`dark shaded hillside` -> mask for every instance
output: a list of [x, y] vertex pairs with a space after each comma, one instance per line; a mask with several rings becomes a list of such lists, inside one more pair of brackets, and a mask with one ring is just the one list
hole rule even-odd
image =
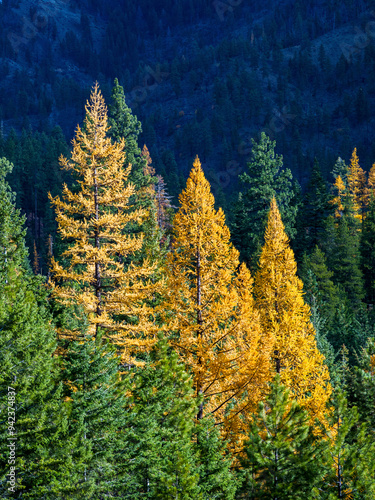
[[[318, 1], [308, 4], [286, 0], [260, 2], [236, 0], [214, 1], [201, 0], [161, 1], [80, 1], [56, 0], [33, 2], [25, 0], [6, 0], [0, 7], [2, 30], [0, 36], [0, 115], [4, 137], [15, 127], [18, 131], [29, 126], [47, 132], [58, 123], [69, 140], [77, 123], [82, 120], [83, 105], [94, 80], [98, 79], [108, 101], [114, 77], [118, 77], [126, 92], [128, 103], [143, 123], [142, 141], [148, 145], [157, 171], [168, 179], [180, 173], [185, 177], [195, 155], [199, 153], [216, 194], [224, 204], [221, 191], [231, 192], [235, 189], [237, 174], [244, 169], [250, 149], [250, 137], [256, 137], [263, 130], [277, 141], [277, 148], [300, 183], [305, 186], [316, 155], [327, 178], [338, 155], [348, 159], [353, 146], [357, 146], [362, 164], [367, 170], [374, 160], [373, 136], [375, 23], [371, 2], [333, 1]], [[182, 187], [173, 183], [171, 191], [175, 196]]]

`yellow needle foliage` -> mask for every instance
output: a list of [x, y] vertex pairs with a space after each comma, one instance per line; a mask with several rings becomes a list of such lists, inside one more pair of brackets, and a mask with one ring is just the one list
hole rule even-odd
[[340, 175], [338, 175], [332, 188], [334, 196], [330, 202], [335, 208], [335, 217], [339, 219], [342, 215], [345, 209], [344, 204], [344, 199], [346, 195], [346, 187]]
[[328, 370], [324, 363], [324, 358], [317, 348], [314, 329], [310, 321], [310, 308], [303, 300], [303, 284], [296, 274], [297, 269], [293, 252], [289, 244], [275, 199], [271, 203], [265, 235], [265, 243], [262, 250], [259, 265], [259, 270], [255, 277], [255, 289], [256, 304], [260, 313], [263, 333], [272, 345], [271, 358], [274, 373], [280, 373], [281, 382], [291, 389], [299, 403], [308, 410], [313, 420], [317, 417], [323, 422], [326, 409], [326, 404], [330, 397], [331, 389]]
[[349, 192], [352, 198], [353, 206], [355, 213], [355, 217], [362, 221], [363, 210], [365, 199], [366, 177], [365, 173], [359, 164], [359, 159], [357, 155], [357, 150], [354, 148], [351, 159], [350, 164], [348, 171], [347, 180]]
[[[96, 336], [99, 326], [105, 331], [104, 336], [111, 339], [122, 351], [124, 359], [130, 360], [130, 355], [138, 348], [146, 348], [153, 343], [155, 330], [150, 318], [150, 312], [143, 301], [152, 295], [155, 287], [148, 279], [154, 270], [147, 262], [140, 268], [130, 263], [126, 268], [125, 264], [134, 253], [142, 248], [143, 235], [130, 236], [125, 229], [129, 223], [141, 222], [146, 213], [142, 210], [130, 210], [129, 198], [135, 193], [134, 187], [126, 182], [132, 166], [124, 167], [125, 161], [124, 142], [113, 143], [108, 136], [107, 109], [97, 83], [86, 106], [86, 114], [83, 130], [78, 125], [73, 145], [71, 160], [61, 157], [59, 162], [63, 168], [72, 172], [80, 188], [73, 192], [64, 184], [62, 199], [49, 197], [55, 208], [59, 234], [70, 246], [62, 255], [61, 264], [52, 258], [51, 268], [54, 284], [54, 292], [57, 298], [64, 303], [81, 305], [88, 316], [90, 334]], [[75, 331], [63, 331], [61, 334], [74, 339]]]
[[180, 197], [180, 208], [174, 219], [172, 250], [167, 261], [167, 270], [169, 289], [169, 300], [167, 306], [170, 315], [169, 328], [171, 332], [171, 343], [192, 371], [197, 396], [202, 395], [203, 400], [197, 416], [198, 420], [209, 414], [213, 414], [217, 423], [224, 423], [225, 432], [238, 435], [248, 412], [257, 405], [269, 376], [269, 354], [261, 342], [261, 334], [258, 314], [254, 309], [252, 290], [252, 279], [245, 265], [239, 266], [239, 253], [230, 242], [230, 234], [223, 211], [214, 209], [214, 199], [197, 156], [185, 188]]

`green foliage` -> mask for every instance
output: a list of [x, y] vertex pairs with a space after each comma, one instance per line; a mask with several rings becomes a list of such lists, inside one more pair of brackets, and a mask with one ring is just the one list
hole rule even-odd
[[233, 243], [240, 252], [242, 259], [254, 268], [261, 248], [271, 199], [275, 196], [288, 235], [291, 239], [296, 235], [295, 224], [297, 209], [294, 203], [295, 194], [292, 182], [292, 174], [288, 168], [284, 169], [282, 156], [274, 153], [276, 141], [272, 141], [263, 131], [258, 143], [252, 139], [252, 155], [251, 160], [247, 165], [247, 171], [239, 176], [242, 186], [242, 194], [240, 198], [233, 217], [232, 234]]
[[330, 459], [327, 464], [327, 472], [325, 476], [320, 498], [329, 500], [342, 499], [371, 500], [375, 493], [375, 445], [374, 434], [370, 432], [365, 423], [359, 423], [359, 415], [356, 407], [349, 408], [345, 393], [337, 386], [332, 399], [333, 410], [330, 416], [329, 421], [331, 428], [329, 440], [331, 440]]
[[227, 500], [231, 500], [235, 498], [235, 494], [237, 487], [237, 482], [234, 474], [230, 469], [232, 460], [226, 449], [226, 444], [215, 424], [213, 419], [207, 418], [196, 422], [194, 432], [196, 436], [196, 447], [198, 459], [198, 467], [200, 491], [204, 499], [217, 500], [215, 499]]
[[350, 379], [350, 391], [351, 399], [354, 400], [359, 412], [361, 421], [368, 423], [373, 432], [375, 432], [375, 342], [374, 338], [370, 338], [365, 348], [363, 348], [358, 357], [357, 364], [353, 369]]
[[194, 417], [197, 412], [197, 404], [193, 397], [192, 381], [179, 361], [176, 353], [169, 350], [165, 341], [161, 341], [151, 353], [144, 367], [135, 368], [130, 371], [131, 391], [131, 399], [127, 408], [127, 436], [123, 452], [126, 454], [128, 479], [124, 488], [121, 498], [130, 499], [136, 498], [143, 499], [202, 499], [198, 482], [197, 456], [192, 443]]
[[64, 388], [64, 394], [69, 413], [68, 434], [71, 438], [78, 433], [80, 437], [71, 453], [71, 459], [76, 468], [77, 474], [75, 480], [71, 485], [70, 490], [72, 498], [102, 498], [108, 496], [112, 498], [124, 484], [124, 458], [120, 452], [124, 447], [126, 386], [121, 382], [119, 374], [119, 361], [114, 352], [114, 348], [88, 336], [83, 336], [75, 342], [69, 342], [63, 358], [61, 376]]
[[324, 461], [327, 454], [327, 444], [314, 434], [309, 422], [310, 416], [290, 396], [290, 391], [281, 385], [278, 375], [270, 386], [270, 392], [265, 401], [260, 403], [259, 408], [249, 429], [249, 438], [245, 446], [245, 458], [241, 460], [242, 466], [241, 474], [243, 481], [240, 491], [243, 495], [239, 498], [250, 499], [284, 500], [311, 498], [311, 494], [320, 484], [325, 471]]
[[361, 261], [361, 268], [363, 273], [365, 292], [366, 294], [365, 299], [367, 303], [375, 305], [375, 197], [373, 196], [370, 202], [369, 208], [363, 221], [360, 245]]

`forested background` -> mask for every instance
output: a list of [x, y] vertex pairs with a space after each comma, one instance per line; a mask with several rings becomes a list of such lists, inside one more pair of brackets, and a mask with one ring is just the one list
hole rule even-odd
[[[0, 438], [0, 491], [4, 498], [56, 499], [95, 498], [261, 499], [375, 499], [375, 154], [374, 141], [375, 3], [349, 0], [316, 2], [224, 0], [138, 1], [3, 0], [0, 7], [0, 360], [1, 423]], [[8, 440], [17, 436], [17, 488], [10, 489]], [[92, 173], [97, 157], [101, 181]], [[15, 407], [18, 420], [14, 427], [10, 419]]]

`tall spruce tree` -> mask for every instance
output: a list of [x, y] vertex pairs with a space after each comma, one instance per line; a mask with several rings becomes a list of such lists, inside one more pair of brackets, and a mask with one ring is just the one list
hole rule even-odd
[[232, 239], [235, 246], [240, 252], [241, 257], [251, 268], [255, 269], [263, 241], [270, 201], [276, 197], [285, 225], [288, 236], [292, 238], [296, 235], [295, 224], [297, 208], [294, 204], [295, 191], [293, 187], [291, 170], [283, 168], [283, 158], [274, 151], [276, 143], [269, 138], [263, 131], [258, 143], [252, 139], [251, 161], [247, 165], [247, 171], [239, 176], [242, 186], [242, 194], [239, 203], [240, 207], [235, 210], [232, 228]]

